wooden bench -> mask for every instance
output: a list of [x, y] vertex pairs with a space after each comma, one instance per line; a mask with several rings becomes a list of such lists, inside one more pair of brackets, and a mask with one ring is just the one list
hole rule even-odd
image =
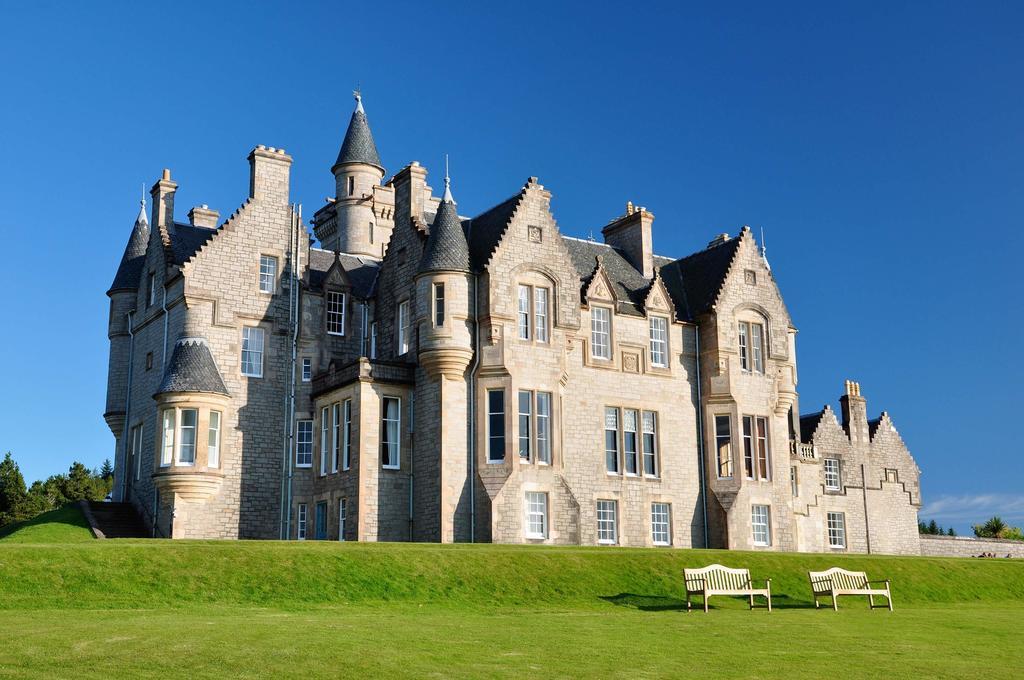
[[771, 598], [770, 579], [764, 580], [765, 588], [754, 588], [748, 569], [729, 568], [718, 564], [714, 564], [698, 569], [684, 569], [684, 575], [686, 591], [687, 611], [692, 610], [691, 595], [702, 595], [704, 611], [708, 612], [708, 601], [710, 597], [720, 595], [749, 597], [749, 607], [753, 609], [755, 596], [762, 596], [766, 599], [768, 612], [771, 612]]
[[[869, 581], [865, 572], [855, 572], [836, 567], [820, 572], [808, 572], [816, 607], [820, 607], [819, 596], [831, 596], [833, 607], [837, 612], [837, 597], [845, 595], [867, 595], [870, 608], [883, 608], [887, 606], [891, 612], [893, 608], [889, 580], [879, 581]], [[887, 604], [874, 605], [874, 596], [886, 596]], [[885, 587], [871, 587], [882, 583]]]

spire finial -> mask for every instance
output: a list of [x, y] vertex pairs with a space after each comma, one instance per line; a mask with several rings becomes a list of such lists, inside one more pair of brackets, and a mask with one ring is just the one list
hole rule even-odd
[[361, 99], [361, 91], [360, 86], [361, 85], [357, 84], [357, 88], [353, 91], [353, 95], [355, 99], [356, 103], [356, 112], [364, 112]]
[[760, 227], [761, 243], [761, 256], [764, 263], [767, 269], [771, 272], [771, 268], [766, 256], [766, 244], [765, 240], [763, 227]]
[[144, 209], [146, 205], [146, 186], [144, 182], [141, 185], [141, 195], [140, 206]]
[[454, 203], [454, 200], [450, 188], [449, 163], [449, 157], [447, 153], [445, 156], [445, 178], [444, 176], [445, 189], [442, 200], [445, 202]]

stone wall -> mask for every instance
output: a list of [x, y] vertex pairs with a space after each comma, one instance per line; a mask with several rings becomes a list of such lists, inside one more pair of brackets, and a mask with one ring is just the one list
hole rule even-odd
[[983, 553], [992, 553], [1001, 559], [1009, 555], [1014, 558], [1024, 558], [1024, 542], [1004, 539], [984, 539], [972, 537], [959, 537], [920, 535], [920, 554], [924, 556], [943, 557], [976, 557]]

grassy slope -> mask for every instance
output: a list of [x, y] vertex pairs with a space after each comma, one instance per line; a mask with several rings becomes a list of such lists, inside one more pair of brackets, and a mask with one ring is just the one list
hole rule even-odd
[[69, 543], [90, 541], [94, 538], [84, 517], [76, 504], [70, 504], [60, 508], [44, 513], [30, 520], [9, 525], [0, 528], [0, 541], [8, 543]]
[[[626, 549], [249, 542], [96, 541], [74, 545], [33, 545], [0, 541], [0, 677], [255, 677], [259, 676], [528, 677], [878, 677], [1017, 677], [1024, 662], [1024, 561], [871, 557]], [[748, 611], [741, 600], [713, 600], [714, 612], [685, 614], [680, 608], [680, 569], [715, 562], [749, 566], [755, 578], [773, 577], [776, 612]], [[892, 578], [897, 611], [869, 611], [863, 599], [843, 601], [840, 613], [810, 608], [805, 570], [834, 564], [867, 570], [871, 578]]]

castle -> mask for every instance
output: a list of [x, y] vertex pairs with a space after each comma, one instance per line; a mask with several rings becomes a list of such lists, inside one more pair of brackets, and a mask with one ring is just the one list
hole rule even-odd
[[705, 249], [679, 260], [654, 254], [652, 212], [631, 203], [602, 229], [603, 243], [563, 236], [550, 210], [550, 192], [533, 177], [502, 202], [476, 216], [460, 216], [447, 175], [438, 198], [422, 165], [412, 162], [387, 179], [359, 96], [334, 167], [335, 193], [313, 216], [314, 244], [289, 193], [290, 156], [282, 149], [257, 146], [249, 155], [249, 197], [225, 220], [205, 205], [190, 209], [187, 223], [175, 219], [175, 182], [167, 169], [152, 188], [151, 215], [141, 209], [110, 289], [110, 360], [105, 419], [116, 439], [116, 499], [132, 503], [157, 537], [578, 544], [918, 554], [919, 470], [887, 414], [871, 420], [858, 384], [848, 380], [838, 408], [801, 416], [797, 388], [796, 331], [766, 259], [750, 230], [715, 236]]

